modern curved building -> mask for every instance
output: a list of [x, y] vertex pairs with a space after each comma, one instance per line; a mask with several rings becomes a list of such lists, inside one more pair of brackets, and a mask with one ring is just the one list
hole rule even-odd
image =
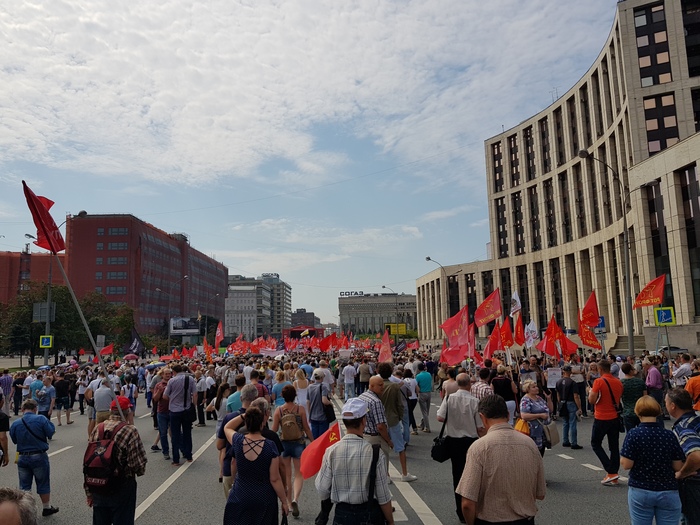
[[[594, 289], [608, 335], [605, 347], [628, 352], [628, 297], [633, 297], [653, 278], [667, 273], [664, 306], [674, 307], [677, 326], [668, 327], [670, 345], [697, 350], [700, 345], [700, 205], [697, 164], [700, 160], [700, 23], [700, 0], [657, 1], [627, 0], [616, 3], [617, 14], [605, 46], [583, 78], [552, 105], [513, 128], [485, 141], [491, 253], [490, 260], [439, 268], [417, 279], [417, 308], [420, 340], [426, 344], [441, 345], [440, 323], [469, 303], [470, 316], [485, 297], [499, 286], [506, 316], [514, 290], [519, 294], [525, 324], [532, 318], [542, 330], [553, 313], [560, 327], [577, 329], [577, 312]], [[635, 349], [653, 349], [658, 335], [652, 307], [632, 310]], [[630, 271], [625, 266], [625, 222], [628, 226]], [[491, 328], [481, 327], [478, 336], [486, 338]], [[631, 295], [626, 294], [626, 276], [629, 272]]]

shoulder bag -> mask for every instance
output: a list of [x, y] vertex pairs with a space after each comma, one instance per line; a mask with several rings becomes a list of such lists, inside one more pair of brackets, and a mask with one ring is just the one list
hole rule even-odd
[[519, 432], [524, 434], [524, 435], [528, 436], [530, 435], [530, 431], [528, 422], [521, 418], [518, 418], [515, 423], [514, 425], [514, 429]]
[[372, 459], [369, 476], [369, 485], [368, 500], [370, 507], [370, 521], [372, 525], [385, 525], [386, 523], [382, 509], [375, 497], [376, 475], [376, 471], [379, 455], [379, 451], [381, 447], [378, 443], [377, 444], [372, 445]]
[[448, 405], [446, 402], [446, 410], [445, 419], [438, 437], [433, 440], [433, 444], [431, 450], [431, 458], [437, 462], [442, 463], [450, 459], [450, 455], [448, 442], [448, 436], [444, 436], [444, 433], [448, 417]]
[[623, 409], [620, 403], [616, 402], [611, 386], [606, 378], [602, 378], [608, 387], [611, 397], [614, 406], [618, 416], [617, 418], [618, 422], [619, 432], [624, 434], [625, 429], [623, 417], [622, 413]]
[[[328, 423], [332, 423], [336, 421], [336, 417], [333, 405], [331, 399], [331, 404], [326, 405], [322, 401], [323, 393], [323, 389], [322, 384], [319, 390], [320, 402], [322, 403], [323, 411], [324, 409], [324, 414]], [[330, 400], [330, 397], [327, 398]]]

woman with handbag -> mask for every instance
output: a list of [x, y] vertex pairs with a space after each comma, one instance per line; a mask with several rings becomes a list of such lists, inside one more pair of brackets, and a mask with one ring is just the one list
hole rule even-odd
[[521, 418], [529, 424], [530, 436], [537, 446], [542, 456], [546, 447], [544, 425], [549, 424], [551, 420], [550, 415], [553, 409], [552, 404], [551, 395], [545, 391], [545, 399], [539, 395], [539, 388], [536, 381], [531, 380], [527, 380], [522, 384], [523, 396], [520, 405], [520, 410]]

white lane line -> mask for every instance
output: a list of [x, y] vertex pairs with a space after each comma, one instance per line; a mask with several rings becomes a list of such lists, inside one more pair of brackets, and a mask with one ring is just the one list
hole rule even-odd
[[590, 464], [583, 464], [581, 465], [592, 470], [597, 471], [603, 471], [604, 469], [600, 467]]
[[623, 476], [620, 476], [619, 479], [619, 481], [623, 481], [624, 482], [628, 481], [628, 478]]
[[391, 501], [392, 505], [394, 509], [393, 517], [395, 522], [407, 522], [408, 520], [407, 516], [406, 515], [399, 505], [397, 501], [393, 500]]
[[62, 448], [53, 452], [48, 454], [48, 457], [51, 457], [65, 451], [70, 449], [74, 447], [72, 446], [69, 446]]
[[148, 417], [152, 417], [152, 414], [150, 413], [146, 413], [146, 414], [139, 416], [138, 415], [138, 419], [143, 419]]
[[193, 463], [186, 462], [182, 465], [166, 480], [137, 507], [135, 514], [135, 520], [139, 518], [175, 481], [194, 463], [215, 440], [216, 436], [212, 435], [193, 455]]
[[401, 475], [397, 469], [390, 462], [389, 467], [389, 472], [391, 477], [395, 480], [393, 484], [400, 492], [425, 525], [442, 525], [442, 523], [433, 513], [422, 499], [418, 495], [408, 482], [395, 481], [400, 480]]
[[573, 460], [574, 458], [568, 455], [564, 454], [558, 454], [558, 457], [569, 460]]

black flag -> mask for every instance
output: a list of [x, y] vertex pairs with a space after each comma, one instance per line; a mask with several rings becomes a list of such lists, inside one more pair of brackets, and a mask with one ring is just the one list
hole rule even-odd
[[399, 342], [394, 351], [397, 352], [402, 352], [406, 350], [407, 346], [405, 340], [403, 340]]
[[132, 328], [131, 337], [132, 341], [129, 347], [129, 352], [137, 355], [144, 358], [145, 352], [145, 346], [138, 333], [135, 328]]

